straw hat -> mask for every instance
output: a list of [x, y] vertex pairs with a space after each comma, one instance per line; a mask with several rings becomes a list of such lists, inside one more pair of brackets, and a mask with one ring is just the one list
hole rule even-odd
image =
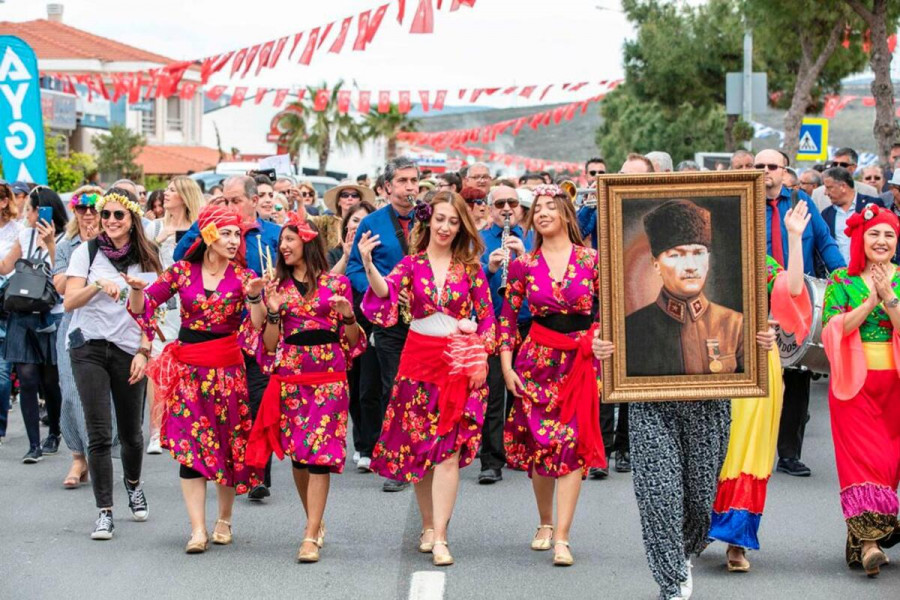
[[370, 188], [359, 185], [354, 182], [349, 180], [345, 180], [338, 185], [326, 191], [324, 195], [324, 205], [334, 214], [340, 216], [337, 204], [338, 198], [342, 190], [351, 189], [357, 191], [360, 195], [361, 199], [374, 204], [375, 198], [375, 192]]

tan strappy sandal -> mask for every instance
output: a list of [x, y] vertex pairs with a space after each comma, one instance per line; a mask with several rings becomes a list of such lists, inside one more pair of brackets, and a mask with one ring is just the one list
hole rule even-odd
[[231, 522], [219, 518], [216, 522], [216, 527], [221, 523], [228, 527], [228, 533], [221, 533], [214, 529], [212, 536], [212, 543], [219, 545], [227, 545], [232, 544], [233, 539]]
[[[193, 532], [185, 548], [185, 552], [188, 554], [196, 554], [203, 553], [208, 549], [209, 541], [207, 533], [203, 532]], [[201, 533], [203, 534], [203, 538], [198, 537]]]
[[[449, 566], [454, 564], [454, 560], [449, 551], [447, 541], [441, 540], [435, 540], [433, 544], [432, 553], [433, 557], [432, 561], [434, 566]], [[445, 548], [446, 552], [442, 553], [436, 553], [435, 550], [441, 546]]]
[[318, 547], [321, 548], [324, 546], [326, 530], [325, 525], [323, 520], [320, 525], [316, 542]]
[[[300, 549], [298, 550], [297, 563], [314, 563], [319, 561], [319, 554], [317, 540], [316, 538], [304, 538], [301, 543]], [[303, 544], [308, 543], [312, 544], [316, 547], [313, 551], [307, 552], [302, 552]]]
[[423, 539], [424, 535], [429, 532], [434, 533], [434, 529], [428, 528], [429, 529], [424, 529], [420, 532], [419, 541], [418, 551], [421, 553], [431, 553], [434, 545], [433, 541], [428, 542], [424, 542]]
[[[554, 552], [553, 562], [554, 566], [570, 566], [574, 564], [574, 559], [570, 552], [566, 554]], [[569, 548], [569, 542], [561, 540], [557, 540], [553, 545], [560, 545]]]
[[[548, 551], [552, 546], [552, 533], [554, 529], [553, 525], [542, 524], [537, 529], [535, 536], [531, 542], [531, 549], [537, 551]], [[551, 532], [551, 536], [546, 538], [538, 538], [537, 536], [541, 531], [543, 529], [549, 529]]]

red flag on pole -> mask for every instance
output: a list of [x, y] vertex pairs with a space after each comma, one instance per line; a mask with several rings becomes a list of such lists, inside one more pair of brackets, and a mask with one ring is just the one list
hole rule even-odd
[[368, 23], [371, 10], [367, 10], [359, 14], [357, 24], [358, 30], [356, 39], [353, 48], [354, 51], [360, 51], [365, 49]]
[[408, 113], [411, 109], [410, 91], [399, 91], [398, 111], [403, 114]]
[[357, 109], [359, 113], [364, 114], [369, 113], [370, 109], [370, 105], [371, 91], [360, 91], [358, 95], [358, 102]]
[[272, 40], [265, 43], [262, 47], [259, 53], [259, 58], [257, 63], [257, 67], [255, 71], [255, 75], [258, 76], [263, 67], [267, 67], [270, 56], [275, 44], [275, 40]]
[[349, 111], [351, 91], [349, 90], [339, 90], [337, 96], [337, 104], [339, 113], [345, 114]]
[[385, 113], [389, 112], [390, 108], [390, 91], [379, 91], [378, 106], [378, 113]]
[[273, 102], [273, 106], [277, 108], [281, 106], [285, 99], [288, 94], [288, 89], [284, 88], [276, 89], [276, 93]]
[[322, 89], [317, 90], [316, 95], [314, 102], [313, 109], [318, 112], [324, 111], [328, 106], [330, 98], [330, 91], [324, 88], [320, 88]]
[[417, 9], [410, 29], [410, 33], [421, 34], [429, 34], [433, 33], [434, 25], [434, 21], [433, 8], [431, 0], [419, 0], [419, 4]]
[[245, 98], [248, 88], [249, 87], [243, 86], [241, 87], [236, 87], [230, 101], [230, 105], [241, 106]]
[[329, 53], [339, 53], [341, 50], [346, 38], [353, 17], [348, 17], [343, 20], [340, 31], [338, 36], [332, 44], [329, 50]]
[[424, 112], [429, 112], [429, 91], [425, 90], [421, 90], [419, 93], [421, 105]]
[[274, 68], [278, 61], [286, 43], [289, 36], [285, 36], [278, 40], [274, 50], [271, 54], [267, 66], [270, 68]]
[[438, 90], [433, 104], [432, 109], [436, 111], [443, 110], [446, 96], [448, 90]]
[[206, 91], [206, 96], [211, 100], [215, 102], [219, 100], [224, 93], [228, 86], [222, 85], [217, 85]]
[[314, 53], [319, 33], [319, 27], [316, 27], [310, 32], [306, 46], [299, 60], [299, 64], [309, 65], [311, 61], [313, 53]]
[[261, 103], [264, 98], [265, 94], [269, 91], [268, 88], [258, 88], [255, 96], [254, 103], [258, 105]]

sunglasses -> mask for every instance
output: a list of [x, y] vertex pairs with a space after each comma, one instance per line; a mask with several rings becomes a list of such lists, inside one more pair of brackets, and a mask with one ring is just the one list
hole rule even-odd
[[855, 163], [840, 161], [832, 161], [831, 164], [832, 167], [837, 167], [848, 168], [851, 166], [855, 165]]
[[594, 170], [590, 170], [589, 172], [588, 170], [588, 174], [593, 177], [602, 174], [606, 174], [606, 171]]
[[882, 180], [882, 176], [872, 175], [863, 177], [864, 182], [865, 181], [877, 181]]
[[96, 214], [96, 208], [92, 206], [80, 205], [75, 205], [74, 210], [77, 214], [84, 215], [89, 211], [93, 214]]
[[100, 215], [102, 220], [108, 220], [112, 217], [118, 221], [123, 221], [128, 211], [120, 210], [110, 211], [105, 209], [100, 211]]
[[783, 165], [780, 165], [772, 163], [758, 163], [753, 165], [755, 169], [766, 169], [769, 171], [775, 171], [783, 168]]
[[505, 206], [509, 206], [511, 208], [515, 208], [519, 206], [519, 199], [500, 199], [493, 202], [493, 207], [499, 209]]
[[301, 191], [299, 194], [301, 198], [313, 198], [314, 196], [315, 195], [309, 192]]
[[472, 205], [482, 206], [486, 204], [486, 200], [484, 199], [478, 199], [474, 200], [466, 200], [466, 203]]
[[359, 193], [355, 192], [342, 192], [338, 195], [340, 199], [361, 199], [361, 195]]

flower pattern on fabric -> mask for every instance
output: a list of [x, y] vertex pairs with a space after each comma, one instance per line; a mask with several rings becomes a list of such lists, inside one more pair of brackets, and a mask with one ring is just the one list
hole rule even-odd
[[768, 295], [771, 296], [776, 279], [779, 274], [784, 271], [783, 267], [771, 256], [767, 255], [766, 258], [767, 292]]
[[[166, 400], [160, 435], [161, 446], [168, 449], [178, 462], [217, 483], [235, 488], [237, 494], [242, 494], [261, 482], [255, 472], [244, 464], [244, 456], [252, 424], [244, 364], [220, 368], [207, 368], [183, 364], [172, 396]], [[181, 302], [182, 326], [193, 330], [225, 334], [237, 333], [245, 306], [244, 285], [255, 274], [232, 263], [226, 268], [224, 276], [214, 293], [207, 298], [203, 287], [201, 265], [180, 261], [165, 270], [158, 280], [145, 289], [145, 309], [143, 314], [131, 313], [150, 338], [153, 334], [151, 318], [157, 307], [165, 306], [167, 300], [177, 294]]]
[[[471, 464], [479, 448], [488, 391], [486, 384], [469, 391], [459, 424], [444, 435], [437, 435], [440, 412], [438, 406], [438, 386], [398, 375], [386, 412], [381, 434], [373, 452], [372, 468], [383, 477], [415, 483], [419, 481], [436, 465], [458, 452], [460, 468]], [[397, 324], [399, 293], [405, 289], [409, 295], [411, 315], [415, 319], [423, 319], [439, 311], [455, 319], [476, 318], [477, 333], [483, 341], [487, 352], [494, 352], [496, 334], [495, 319], [488, 283], [480, 264], [470, 265], [451, 263], [443, 289], [438, 290], [427, 253], [405, 256], [385, 279], [389, 289], [388, 297], [381, 299], [369, 290], [363, 299], [362, 311], [376, 326], [389, 327]]]
[[[587, 466], [577, 453], [578, 437], [576, 416], [568, 423], [560, 422], [559, 390], [561, 382], [571, 370], [577, 351], [565, 351], [537, 345], [528, 337], [520, 343], [518, 337], [517, 316], [523, 300], [527, 300], [533, 315], [539, 317], [555, 314], [590, 314], [594, 297], [599, 293], [599, 283], [596, 251], [575, 244], [562, 280], [558, 282], [554, 280], [540, 249], [522, 256], [510, 265], [507, 290], [500, 316], [500, 350], [514, 351], [518, 347], [514, 368], [523, 383], [524, 391], [521, 397], [515, 399], [504, 429], [504, 442], [508, 466], [547, 477], [560, 477], [579, 470], [586, 476]], [[575, 332], [568, 335], [574, 339], [580, 334]], [[599, 360], [593, 363], [599, 373]]]
[[[356, 345], [350, 346], [341, 316], [331, 308], [328, 299], [336, 295], [344, 296], [352, 305], [352, 290], [348, 279], [342, 275], [324, 273], [319, 277], [317, 289], [304, 297], [290, 278], [282, 282], [278, 288], [284, 295], [284, 301], [280, 308], [282, 330], [274, 352], [267, 352], [261, 342], [257, 349], [257, 358], [263, 372], [286, 376], [349, 370], [353, 359], [365, 351], [367, 343], [365, 334], [361, 332]], [[346, 441], [349, 404], [349, 387], [346, 381], [312, 385], [281, 382], [280, 444], [283, 452], [297, 462], [310, 465], [328, 466], [333, 473], [342, 473], [346, 456]], [[310, 331], [328, 331], [338, 334], [339, 342], [308, 346], [289, 345], [285, 340], [295, 334]], [[247, 318], [245, 326], [251, 327]]]
[[[864, 303], [871, 293], [864, 279], [860, 276], [850, 276], [845, 267], [832, 272], [831, 277], [826, 288], [823, 304], [823, 323], [827, 324], [830, 319], [837, 315], [850, 312]], [[890, 342], [893, 334], [893, 328], [889, 317], [880, 302], [873, 311], [868, 315], [859, 328], [860, 337], [863, 342]], [[891, 286], [895, 291], [900, 285], [900, 269], [896, 269], [892, 278]]]

